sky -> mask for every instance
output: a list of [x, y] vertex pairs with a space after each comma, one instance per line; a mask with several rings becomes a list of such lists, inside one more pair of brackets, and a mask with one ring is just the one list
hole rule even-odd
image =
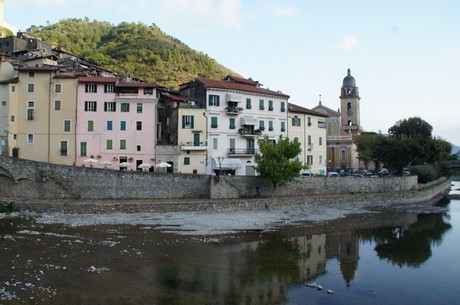
[[326, 0], [322, 1], [300, 0], [40, 0], [5, 0], [4, 17], [7, 24], [18, 30], [25, 30], [32, 25], [45, 25], [69, 18], [89, 18], [89, 20], [107, 21], [115, 25], [124, 22], [155, 24], [167, 34], [177, 38], [195, 50], [200, 51], [242, 76], [256, 80], [271, 90], [279, 90], [290, 96], [289, 102], [311, 109], [321, 100], [323, 105], [335, 110], [340, 107], [340, 88], [349, 68], [360, 91], [361, 124], [364, 130], [387, 134], [389, 128], [400, 120], [418, 116], [433, 126], [433, 135], [460, 146], [460, 1], [456, 0]]

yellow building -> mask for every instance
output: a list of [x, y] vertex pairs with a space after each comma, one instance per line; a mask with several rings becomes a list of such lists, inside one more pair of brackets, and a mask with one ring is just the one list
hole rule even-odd
[[300, 142], [302, 151], [298, 159], [305, 165], [309, 165], [309, 169], [312, 174], [325, 175], [326, 173], [327, 162], [326, 141], [326, 115], [319, 113], [297, 105], [289, 103], [288, 108], [288, 139]]

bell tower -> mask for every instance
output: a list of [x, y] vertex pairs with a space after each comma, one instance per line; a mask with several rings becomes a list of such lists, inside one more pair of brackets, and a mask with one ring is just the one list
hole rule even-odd
[[343, 85], [342, 85], [340, 98], [341, 102], [341, 125], [343, 129], [348, 132], [351, 132], [353, 137], [360, 134], [362, 131], [360, 124], [360, 100], [358, 88], [356, 85], [355, 77], [351, 76], [351, 70], [348, 68], [347, 75], [343, 80]]

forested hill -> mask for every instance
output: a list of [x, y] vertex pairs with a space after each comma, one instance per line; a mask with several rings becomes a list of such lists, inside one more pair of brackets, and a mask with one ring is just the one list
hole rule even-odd
[[207, 55], [192, 49], [179, 40], [164, 33], [155, 25], [148, 26], [141, 23], [121, 23], [116, 26], [107, 22], [91, 21], [87, 19], [70, 19], [62, 20], [58, 23], [45, 26], [31, 26], [26, 32], [30, 35], [37, 37], [76, 55], [90, 62], [123, 75], [129, 75], [145, 81], [155, 81], [158, 85], [176, 89], [179, 84], [187, 82], [199, 76], [214, 79], [220, 79], [233, 72], [218, 63]]

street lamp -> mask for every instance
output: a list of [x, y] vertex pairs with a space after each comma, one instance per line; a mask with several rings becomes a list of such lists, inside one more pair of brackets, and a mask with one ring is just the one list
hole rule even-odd
[[219, 157], [218, 155], [217, 160], [219, 163], [219, 167], [218, 176], [222, 175], [221, 174], [221, 166], [222, 162], [224, 159], [224, 157], [220, 156]]

